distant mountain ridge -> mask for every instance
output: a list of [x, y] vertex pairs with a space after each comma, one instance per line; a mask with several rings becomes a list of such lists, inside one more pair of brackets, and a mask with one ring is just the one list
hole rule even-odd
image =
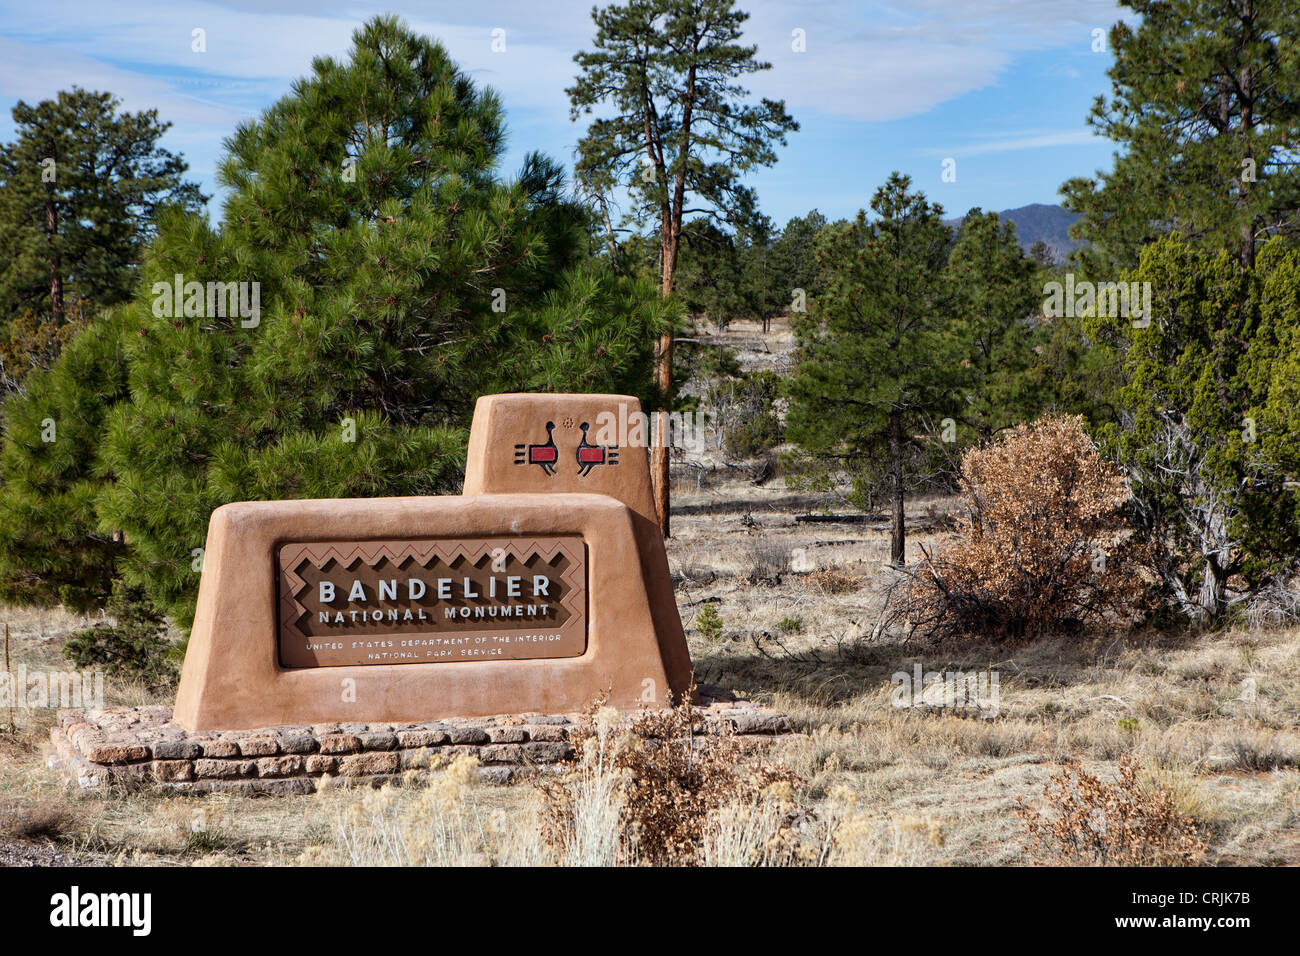
[[[1042, 241], [1051, 249], [1054, 258], [1059, 262], [1064, 261], [1068, 254], [1083, 244], [1069, 237], [1069, 229], [1081, 216], [1066, 210], [1060, 205], [1036, 203], [998, 212], [1000, 218], [1012, 221], [1015, 225], [1018, 239], [1023, 249], [1027, 251], [1035, 242]], [[955, 228], [963, 221], [963, 217], [945, 221]]]

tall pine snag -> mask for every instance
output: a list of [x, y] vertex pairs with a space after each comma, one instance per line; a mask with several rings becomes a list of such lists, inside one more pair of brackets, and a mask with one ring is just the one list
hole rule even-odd
[[790, 460], [794, 483], [825, 486], [839, 472], [847, 472], [853, 484], [852, 498], [865, 503], [874, 487], [885, 486], [892, 513], [890, 563], [901, 567], [905, 559], [904, 495], [909, 481], [917, 476], [918, 435], [936, 435], [942, 418], [957, 414], [968, 373], [963, 363], [969, 353], [969, 333], [958, 317], [956, 291], [945, 269], [950, 232], [942, 220], [942, 207], [911, 191], [909, 178], [895, 172], [872, 198], [873, 220], [862, 210], [854, 222], [829, 225], [819, 234], [818, 253], [825, 288], [808, 314], [791, 316], [798, 349], [787, 418], [787, 437], [806, 453]]
[[[740, 182], [747, 171], [776, 162], [774, 147], [799, 127], [780, 101], [745, 102], [749, 92], [734, 81], [771, 66], [756, 59], [757, 47], [739, 44], [747, 14], [735, 8], [734, 0], [631, 0], [592, 11], [597, 30], [592, 49], [575, 55], [580, 72], [569, 93], [572, 120], [607, 108], [613, 111], [594, 119], [578, 145], [577, 176], [592, 191], [604, 197], [621, 188], [630, 194], [638, 216], [658, 223], [660, 291], [665, 298], [674, 292], [685, 213], [698, 213], [721, 223], [732, 223], [753, 209], [753, 194]], [[673, 332], [669, 328], [658, 339], [654, 360], [659, 395], [656, 404], [656, 435], [651, 462], [661, 529], [669, 534], [668, 410], [673, 390]]]
[[1121, 146], [1112, 170], [1095, 178], [1073, 178], [1061, 187], [1069, 210], [1084, 214], [1072, 234], [1091, 243], [1102, 264], [1112, 269], [1135, 267], [1142, 246], [1170, 230], [1213, 249], [1231, 247], [1242, 270], [1253, 264], [1258, 242], [1277, 232], [1295, 233], [1300, 226], [1300, 169], [1295, 162], [1294, 145], [1300, 138], [1300, 57], [1295, 40], [1300, 31], [1300, 6], [1273, 0], [1120, 0], [1142, 19], [1136, 27], [1120, 21], [1111, 30], [1113, 98], [1097, 98], [1088, 122], [1101, 135]]

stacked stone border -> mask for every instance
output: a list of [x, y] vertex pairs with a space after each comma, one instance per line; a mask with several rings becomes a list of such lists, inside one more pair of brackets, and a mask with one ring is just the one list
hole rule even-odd
[[[172, 721], [172, 709], [162, 705], [91, 710], [61, 710], [51, 733], [50, 765], [82, 789], [102, 790], [114, 788], [280, 795], [314, 793], [326, 779], [332, 784], [373, 785], [401, 782], [406, 771], [464, 754], [477, 758], [482, 781], [498, 784], [514, 783], [537, 769], [550, 768], [572, 755], [571, 737], [587, 718], [577, 714], [557, 715], [527, 714], [480, 718], [458, 718], [410, 724], [335, 723], [241, 731], [189, 733]], [[731, 733], [757, 745], [793, 731], [789, 716], [744, 700], [705, 699], [699, 705], [697, 731], [707, 738]]]

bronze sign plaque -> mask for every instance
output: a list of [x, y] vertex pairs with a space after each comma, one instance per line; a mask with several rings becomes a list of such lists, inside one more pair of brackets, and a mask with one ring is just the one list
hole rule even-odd
[[364, 541], [283, 544], [279, 550], [279, 655], [282, 666], [290, 668], [377, 664], [426, 663], [576, 657], [585, 653], [587, 640], [585, 547], [581, 536], [549, 537]]

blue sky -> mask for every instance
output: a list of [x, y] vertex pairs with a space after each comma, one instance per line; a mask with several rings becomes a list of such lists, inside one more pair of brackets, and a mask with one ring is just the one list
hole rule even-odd
[[[815, 207], [833, 219], [855, 214], [892, 169], [908, 172], [918, 186], [954, 216], [975, 205], [998, 210], [1036, 202], [1055, 203], [1063, 180], [1110, 166], [1113, 145], [1092, 135], [1084, 120], [1095, 96], [1108, 92], [1109, 51], [1094, 52], [1094, 29], [1108, 29], [1122, 15], [1112, 0], [895, 0], [886, 2], [740, 0], [751, 14], [746, 36], [774, 68], [747, 79], [752, 93], [782, 99], [803, 128], [791, 136], [776, 165], [749, 178], [763, 208], [778, 224]], [[317, 54], [345, 56], [353, 29], [374, 13], [397, 12], [413, 27], [440, 38], [458, 64], [502, 95], [512, 136], [505, 171], [513, 172], [526, 151], [539, 148], [569, 163], [582, 127], [569, 121], [565, 89], [574, 77], [573, 53], [591, 45], [591, 0], [475, 0], [471, 3], [372, 3], [332, 0], [177, 0], [160, 4], [141, 0], [44, 0], [28, 3], [0, 0], [0, 140], [14, 135], [10, 109], [20, 99], [35, 103], [73, 85], [116, 93], [127, 110], [153, 108], [174, 124], [163, 144], [183, 154], [219, 216], [215, 171], [225, 135], [281, 97]], [[955, 159], [956, 182], [942, 182], [943, 162]], [[206, 53], [191, 49], [195, 28], [205, 31]], [[495, 29], [505, 30], [505, 52], [491, 50]], [[794, 30], [804, 30], [806, 51], [792, 50]]]

